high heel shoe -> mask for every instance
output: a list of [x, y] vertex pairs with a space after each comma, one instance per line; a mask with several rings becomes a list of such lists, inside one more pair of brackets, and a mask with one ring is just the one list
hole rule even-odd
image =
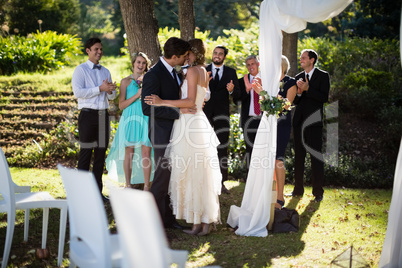
[[204, 236], [209, 234], [212, 228], [212, 224], [204, 224], [203, 222], [202, 227], [202, 231], [197, 234], [199, 236]]
[[184, 230], [182, 231], [188, 234], [195, 235], [196, 235], [201, 232], [202, 228], [202, 225], [200, 224], [194, 224], [192, 228], [192, 230]]

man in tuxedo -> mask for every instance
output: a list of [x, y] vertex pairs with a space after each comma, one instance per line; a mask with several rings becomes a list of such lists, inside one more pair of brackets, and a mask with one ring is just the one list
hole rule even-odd
[[245, 59], [246, 66], [249, 73], [243, 77], [238, 80], [240, 88], [240, 95], [238, 99], [235, 99], [235, 102], [241, 101], [241, 105], [240, 126], [242, 127], [246, 146], [246, 152], [245, 159], [246, 157], [247, 172], [250, 164], [250, 158], [256, 135], [257, 130], [261, 119], [261, 113], [259, 101], [259, 94], [252, 87], [252, 83], [254, 79], [259, 73], [259, 62], [256, 56], [250, 55]]
[[174, 100], [180, 99], [180, 85], [184, 77], [179, 77], [176, 72], [174, 67], [182, 65], [187, 60], [190, 47], [188, 42], [178, 38], [172, 37], [167, 40], [164, 46], [164, 55], [145, 75], [143, 79], [143, 85], [141, 97], [142, 107], [144, 115], [149, 116], [149, 137], [153, 147], [154, 153], [155, 170], [153, 182], [150, 191], [154, 195], [163, 223], [166, 228], [171, 228], [182, 229], [183, 227], [177, 223], [170, 206], [170, 201], [168, 193], [168, 188], [170, 180], [170, 172], [168, 168], [169, 164], [167, 159], [164, 156], [170, 138], [174, 120], [179, 118], [180, 109], [171, 107], [161, 106], [152, 106], [148, 105], [144, 102], [145, 96], [153, 94], [158, 95], [161, 99]]
[[116, 96], [116, 83], [112, 83], [110, 71], [98, 63], [103, 56], [103, 52], [101, 40], [97, 38], [89, 38], [85, 44], [85, 50], [88, 55], [88, 60], [84, 63], [80, 64], [75, 70], [72, 77], [72, 86], [74, 95], [78, 101], [78, 108], [80, 112], [78, 120], [78, 124], [80, 147], [79, 159], [77, 168], [83, 170], [89, 171], [92, 157], [94, 157], [93, 166], [92, 170], [101, 194], [104, 201], [108, 201], [108, 198], [102, 195], [102, 190], [103, 186], [102, 179], [103, 169], [104, 171], [105, 156], [109, 141], [110, 127], [108, 110], [109, 106], [108, 100], [113, 100]]
[[318, 57], [317, 53], [311, 49], [306, 49], [301, 52], [300, 61], [301, 68], [305, 71], [300, 73], [295, 77], [297, 81], [298, 93], [294, 101], [296, 105], [293, 120], [293, 124], [295, 151], [295, 186], [292, 193], [293, 196], [302, 196], [304, 192], [303, 180], [305, 159], [307, 150], [311, 158], [313, 193], [316, 202], [322, 201], [324, 192], [323, 188], [324, 174], [324, 160], [322, 154], [322, 141], [323, 119], [323, 106], [328, 100], [330, 85], [330, 78], [328, 73], [315, 67]]
[[229, 107], [230, 95], [237, 98], [240, 92], [236, 70], [224, 65], [224, 61], [228, 52], [227, 48], [223, 46], [217, 46], [213, 51], [212, 59], [213, 63], [207, 66], [207, 71], [211, 73], [212, 78], [209, 83], [209, 88], [211, 93], [209, 101], [205, 103], [203, 110], [212, 126], [219, 140], [220, 144], [218, 147], [218, 156], [220, 163], [220, 167], [222, 175], [222, 192], [229, 193], [223, 182], [227, 180], [228, 176], [228, 147], [230, 128], [230, 116]]

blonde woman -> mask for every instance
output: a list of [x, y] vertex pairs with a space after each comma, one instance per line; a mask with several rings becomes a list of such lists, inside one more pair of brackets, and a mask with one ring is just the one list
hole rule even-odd
[[106, 166], [110, 177], [120, 182], [124, 182], [126, 188], [131, 188], [133, 184], [144, 183], [144, 190], [149, 191], [152, 171], [151, 151], [152, 151], [151, 143], [148, 137], [148, 118], [143, 115], [140, 98], [142, 89], [142, 79], [144, 75], [148, 70], [150, 62], [146, 54], [139, 52], [132, 56], [132, 66], [133, 72], [130, 76], [123, 78], [120, 85], [119, 108], [123, 111], [116, 134], [106, 161]]

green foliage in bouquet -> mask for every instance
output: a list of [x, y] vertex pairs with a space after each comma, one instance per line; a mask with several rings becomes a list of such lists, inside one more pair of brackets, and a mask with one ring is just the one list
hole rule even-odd
[[[266, 91], [262, 90], [259, 94], [260, 95], [260, 99], [259, 101], [260, 105], [260, 109], [265, 112], [266, 112], [267, 116], [272, 115], [277, 115], [277, 119], [281, 113], [284, 115], [293, 107], [289, 106], [292, 104], [286, 98], [270, 96]], [[288, 108], [286, 110], [286, 107], [290, 107]]]

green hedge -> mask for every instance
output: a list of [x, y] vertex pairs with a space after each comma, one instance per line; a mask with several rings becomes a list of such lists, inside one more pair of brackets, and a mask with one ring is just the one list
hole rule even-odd
[[80, 40], [76, 36], [65, 34], [58, 34], [55, 32], [47, 31], [42, 33], [31, 34], [26, 37], [16, 36], [0, 37], [0, 75], [9, 75], [21, 72], [38, 72], [43, 73], [58, 69], [65, 65], [69, 64], [69, 58], [75, 54], [81, 53], [80, 49], [81, 47]]

